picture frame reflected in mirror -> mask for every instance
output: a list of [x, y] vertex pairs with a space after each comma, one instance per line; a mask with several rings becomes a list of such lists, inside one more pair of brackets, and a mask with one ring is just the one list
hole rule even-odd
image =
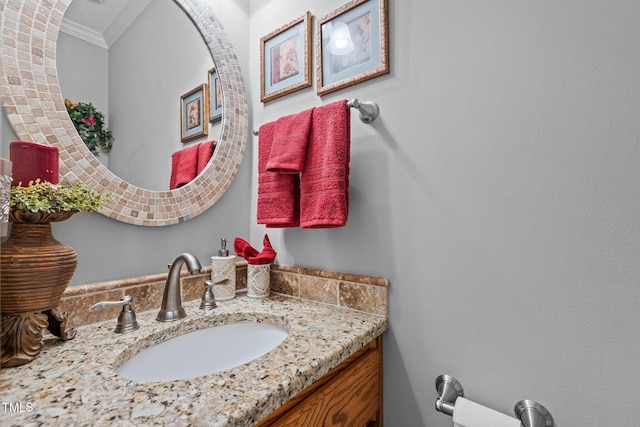
[[181, 118], [180, 124], [181, 130], [181, 142], [187, 142], [200, 137], [208, 135], [209, 111], [209, 91], [207, 83], [203, 83], [190, 91], [181, 96], [180, 102]]
[[213, 123], [221, 120], [222, 116], [223, 103], [221, 83], [215, 66], [209, 70], [208, 75], [209, 99], [209, 122]]

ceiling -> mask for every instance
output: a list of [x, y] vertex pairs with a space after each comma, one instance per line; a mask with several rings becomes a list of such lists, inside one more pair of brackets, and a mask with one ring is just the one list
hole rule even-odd
[[66, 11], [61, 27], [61, 31], [105, 48], [113, 44], [124, 31], [148, 5], [152, 0], [73, 0]]

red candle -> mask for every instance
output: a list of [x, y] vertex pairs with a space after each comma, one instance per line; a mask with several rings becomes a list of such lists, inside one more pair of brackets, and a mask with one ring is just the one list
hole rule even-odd
[[35, 181], [39, 178], [42, 181], [48, 181], [53, 184], [57, 184], [59, 180], [59, 153], [57, 147], [32, 142], [20, 141], [13, 141], [10, 145], [10, 159], [13, 163], [13, 170], [12, 185], [28, 186], [30, 181]]

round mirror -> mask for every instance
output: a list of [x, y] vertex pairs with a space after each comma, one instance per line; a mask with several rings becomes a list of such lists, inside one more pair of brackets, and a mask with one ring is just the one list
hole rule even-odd
[[[168, 190], [184, 185], [186, 179], [193, 179], [209, 160], [214, 141], [219, 140], [221, 111], [216, 104], [222, 98], [212, 90], [219, 81], [212, 57], [200, 33], [183, 9], [172, 0], [111, 0], [102, 2], [73, 0], [65, 12], [57, 42], [57, 75], [62, 94], [69, 102], [70, 112], [80, 115], [89, 103], [105, 116], [107, 128], [114, 134], [113, 148], [108, 152], [92, 145], [98, 160], [122, 180], [142, 188], [159, 191]], [[196, 127], [184, 128], [189, 138], [181, 136], [180, 103], [183, 95], [196, 88], [201, 88], [204, 82], [207, 86], [203, 94], [209, 114], [196, 114]], [[183, 170], [173, 170], [172, 154], [194, 153], [198, 148], [208, 151], [195, 164], [187, 163]], [[77, 117], [76, 126], [87, 127], [86, 123]], [[200, 107], [198, 95], [190, 105]], [[172, 182], [171, 177], [179, 173], [180, 182]], [[92, 138], [85, 136], [92, 144]]]
[[19, 138], [54, 145], [60, 150], [60, 171], [63, 179], [72, 182], [83, 181], [101, 193], [112, 192], [115, 196], [115, 200], [99, 212], [112, 218], [131, 224], [150, 226], [170, 225], [187, 220], [203, 212], [214, 204], [230, 185], [238, 170], [245, 152], [248, 133], [248, 116], [245, 89], [237, 60], [223, 28], [214, 13], [198, 0], [175, 0], [191, 19], [200, 32], [215, 62], [220, 85], [223, 109], [214, 155], [199, 175], [189, 183], [175, 190], [152, 190], [139, 187], [115, 175], [89, 151], [75, 129], [69, 118], [57, 78], [56, 45], [63, 15], [67, 8], [69, 1], [55, 1], [52, 8], [51, 2], [28, 0], [18, 4], [6, 2], [2, 3], [2, 62], [0, 71], [5, 78], [1, 82], [5, 113]]

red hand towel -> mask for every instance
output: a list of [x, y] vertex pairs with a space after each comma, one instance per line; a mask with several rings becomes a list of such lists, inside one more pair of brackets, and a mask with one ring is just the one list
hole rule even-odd
[[259, 253], [255, 248], [250, 245], [250, 243], [243, 239], [238, 237], [234, 238], [234, 250], [236, 254], [241, 257], [246, 259], [257, 256]]
[[198, 145], [194, 145], [183, 149], [172, 154], [172, 169], [170, 181], [170, 189], [172, 190], [180, 187], [186, 184], [192, 180], [197, 176]]
[[207, 165], [214, 151], [216, 142], [214, 141], [208, 141], [198, 145], [198, 152], [196, 172], [196, 176], [200, 174]]
[[261, 126], [259, 130], [258, 165], [257, 224], [264, 224], [268, 227], [297, 227], [299, 223], [299, 178], [297, 174], [283, 174], [267, 171], [266, 166], [269, 158], [274, 132], [275, 122], [270, 122]]
[[272, 247], [269, 239], [266, 233], [263, 239], [263, 248], [262, 252], [256, 254], [255, 256], [245, 257], [249, 264], [257, 265], [258, 264], [271, 264], [277, 255], [275, 251]]
[[346, 106], [347, 100], [342, 100], [324, 106], [315, 108], [312, 115], [311, 135], [307, 152], [304, 170], [301, 176], [301, 202], [300, 225], [304, 228], [327, 228], [344, 226], [347, 222], [349, 207], [349, 191], [350, 131], [350, 110]]
[[234, 248], [236, 255], [243, 257], [248, 261], [248, 264], [271, 264], [277, 255], [271, 244], [267, 234], [264, 235], [263, 242], [263, 249], [260, 253], [244, 239], [236, 237], [234, 241]]
[[284, 173], [300, 173], [303, 169], [306, 155], [307, 145], [309, 137], [311, 120], [313, 108], [299, 113], [279, 118], [276, 122], [273, 140], [269, 157], [266, 167], [268, 171]]

